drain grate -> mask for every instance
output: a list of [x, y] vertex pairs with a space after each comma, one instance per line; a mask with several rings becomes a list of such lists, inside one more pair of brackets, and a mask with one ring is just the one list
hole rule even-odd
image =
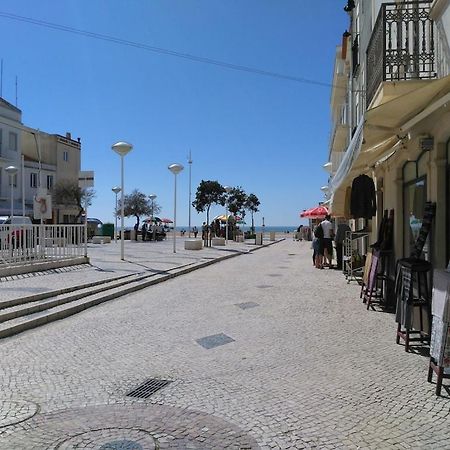
[[171, 380], [155, 379], [148, 379], [143, 383], [126, 394], [126, 396], [138, 398], [144, 398], [144, 399], [148, 398], [152, 395], [172, 382]]

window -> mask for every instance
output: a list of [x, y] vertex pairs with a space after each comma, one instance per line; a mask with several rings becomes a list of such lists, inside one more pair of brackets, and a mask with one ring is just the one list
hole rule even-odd
[[63, 154], [63, 160], [67, 162], [69, 158], [68, 151], [64, 151]]
[[53, 175], [47, 175], [47, 189], [50, 190], [53, 188]]
[[17, 151], [17, 134], [13, 132], [10, 132], [9, 135], [9, 149], [13, 151]]
[[37, 188], [38, 173], [30, 173], [30, 187], [33, 188]]
[[[423, 152], [416, 161], [407, 161], [403, 167], [403, 208], [404, 212], [403, 223], [404, 238], [403, 247], [404, 256], [409, 256], [413, 248], [419, 233], [422, 224], [425, 204], [427, 197], [427, 178], [426, 169], [428, 157], [428, 152]], [[430, 260], [430, 237], [429, 235], [423, 249], [424, 257], [426, 260]]]

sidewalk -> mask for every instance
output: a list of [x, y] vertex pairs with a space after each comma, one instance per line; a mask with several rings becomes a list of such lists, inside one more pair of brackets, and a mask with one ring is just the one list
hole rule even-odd
[[1, 300], [8, 300], [98, 281], [116, 278], [120, 276], [139, 273], [156, 273], [174, 270], [226, 258], [233, 254], [245, 253], [270, 244], [268, 237], [264, 241], [262, 246], [256, 246], [253, 239], [243, 243], [228, 241], [227, 246], [217, 247], [206, 247], [201, 250], [184, 250], [184, 242], [187, 238], [176, 237], [176, 253], [173, 253], [173, 243], [172, 236], [165, 240], [158, 242], [125, 241], [125, 261], [120, 260], [120, 242], [108, 244], [88, 244], [88, 255], [90, 259], [90, 264], [86, 264], [21, 275], [0, 278]]

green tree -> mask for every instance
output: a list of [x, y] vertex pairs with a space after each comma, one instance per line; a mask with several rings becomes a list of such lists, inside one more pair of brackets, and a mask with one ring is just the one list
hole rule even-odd
[[78, 211], [75, 222], [78, 222], [85, 208], [91, 206], [93, 198], [95, 197], [95, 190], [88, 188], [83, 189], [78, 186], [78, 182], [74, 180], [61, 180], [56, 183], [52, 190], [52, 197], [56, 205], [67, 207], [76, 207]]
[[247, 200], [247, 196], [245, 192], [239, 185], [238, 187], [232, 188], [230, 192], [228, 193], [227, 198], [228, 210], [235, 216], [239, 214], [242, 216], [245, 216], [245, 205]]
[[206, 221], [209, 225], [209, 215], [210, 207], [214, 204], [219, 204], [223, 206], [225, 205], [225, 189], [220, 183], [216, 181], [206, 180], [202, 180], [199, 185], [196, 192], [195, 199], [191, 205], [196, 209], [197, 212], [204, 212], [206, 209]]
[[245, 203], [245, 209], [250, 211], [251, 212], [252, 224], [251, 228], [253, 233], [255, 232], [254, 223], [254, 213], [258, 212], [259, 210], [258, 208], [260, 204], [260, 202], [258, 198], [255, 194], [249, 194]]
[[[151, 203], [147, 195], [143, 193], [136, 189], [135, 189], [129, 194], [125, 195], [124, 200], [124, 216], [129, 217], [136, 217], [136, 225], [139, 229], [140, 217], [147, 216], [151, 214]], [[120, 214], [121, 208], [120, 200], [117, 213]]]

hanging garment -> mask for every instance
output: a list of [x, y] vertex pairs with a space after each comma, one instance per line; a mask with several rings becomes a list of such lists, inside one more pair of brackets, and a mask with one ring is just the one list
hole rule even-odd
[[353, 218], [360, 218], [371, 219], [376, 213], [376, 198], [374, 182], [368, 175], [360, 175], [353, 180], [351, 191], [350, 211]]

